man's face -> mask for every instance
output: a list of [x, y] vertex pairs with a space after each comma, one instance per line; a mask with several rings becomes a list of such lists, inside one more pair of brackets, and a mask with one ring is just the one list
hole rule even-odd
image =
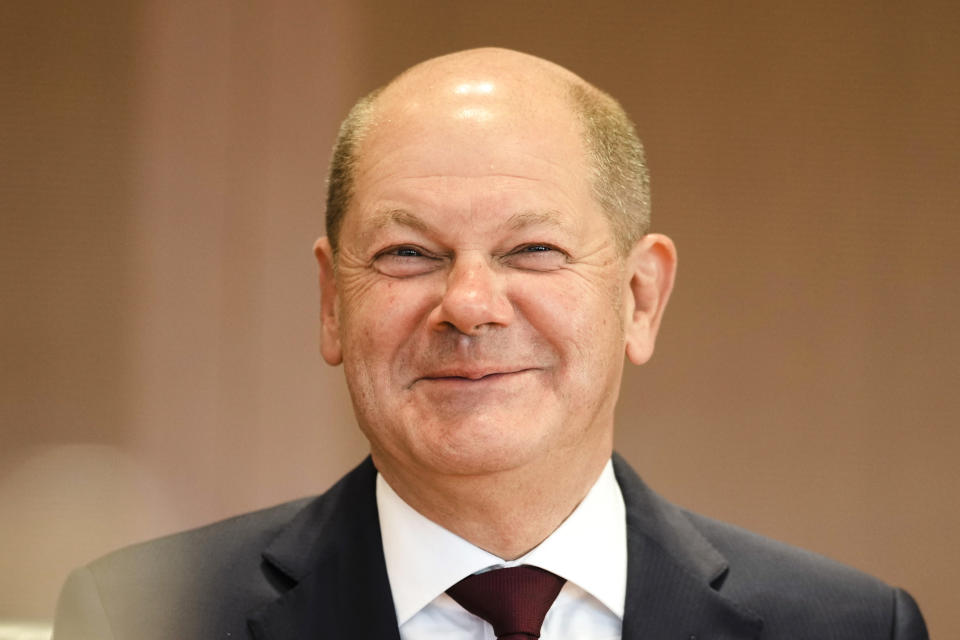
[[[352, 203], [341, 230], [336, 276], [326, 269], [323, 353], [330, 363], [342, 359], [357, 417], [378, 463], [427, 472], [464, 474], [503, 471], [546, 456], [611, 447], [614, 408], [623, 366], [624, 325], [631, 317], [629, 279], [605, 216], [591, 194], [585, 150], [576, 120], [559, 99], [524, 109], [502, 95], [497, 83], [457, 84], [451, 81], [434, 100], [398, 97], [384, 102], [379, 123], [362, 143]], [[322, 263], [331, 257], [323, 239], [317, 244]]]

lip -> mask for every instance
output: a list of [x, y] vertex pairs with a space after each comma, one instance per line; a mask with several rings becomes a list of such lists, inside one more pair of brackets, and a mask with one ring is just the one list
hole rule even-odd
[[424, 381], [431, 382], [452, 382], [475, 383], [496, 380], [535, 370], [531, 367], [501, 367], [496, 368], [456, 368], [440, 370], [417, 378], [416, 382]]

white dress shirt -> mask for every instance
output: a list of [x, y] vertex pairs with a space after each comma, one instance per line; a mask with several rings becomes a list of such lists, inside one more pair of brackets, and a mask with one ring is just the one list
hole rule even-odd
[[376, 495], [387, 570], [402, 640], [495, 640], [491, 625], [465, 610], [444, 592], [464, 577], [482, 570], [528, 564], [551, 571], [567, 580], [545, 619], [542, 629], [542, 640], [620, 640], [626, 588], [627, 552], [625, 509], [622, 495], [613, 473], [612, 464], [608, 462], [595, 484], [569, 517], [541, 544], [517, 560], [506, 561], [477, 547], [426, 518], [403, 501], [378, 473]]

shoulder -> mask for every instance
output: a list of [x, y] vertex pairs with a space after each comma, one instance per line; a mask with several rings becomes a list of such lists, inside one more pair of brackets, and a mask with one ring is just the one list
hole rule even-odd
[[[724, 595], [756, 612], [764, 621], [765, 637], [870, 638], [920, 639], [928, 637], [919, 609], [909, 594], [863, 572], [815, 553], [786, 544], [704, 516], [680, 509], [684, 515], [703, 536], [728, 562], [728, 569], [716, 585]], [[802, 635], [800, 629], [818, 629], [814, 635]]]
[[884, 584], [864, 573], [815, 553], [768, 538], [733, 525], [710, 518], [681, 508], [681, 511], [700, 533], [727, 559], [731, 566], [725, 581], [726, 587], [753, 584], [761, 591], [765, 582], [779, 585], [794, 584], [794, 590], [802, 590], [828, 588], [844, 589], [870, 593], [882, 589]]
[[72, 572], [60, 594], [54, 627], [54, 640], [122, 638], [152, 639], [247, 636], [247, 619], [288, 592], [292, 585], [315, 568], [322, 559], [377, 525], [374, 489], [376, 471], [369, 457], [321, 496], [296, 500], [118, 550]]
[[[698, 602], [725, 602], [730, 610], [762, 624], [764, 639], [817, 640], [845, 640], [881, 638], [896, 640], [922, 640], [928, 637], [923, 620], [912, 598], [906, 593], [860, 571], [827, 558], [678, 507], [651, 490], [620, 456], [613, 454], [614, 467], [627, 509], [627, 525], [635, 558], [628, 557], [629, 571], [639, 584], [650, 579], [651, 567], [659, 563], [662, 581], [683, 581], [691, 592], [704, 598]], [[666, 589], [661, 581], [656, 590]]]
[[[204, 526], [122, 548], [92, 562], [87, 567], [95, 577], [106, 580], [115, 576], [127, 581], [147, 580], [151, 581], [181, 579], [188, 570], [192, 581], [208, 572], [222, 576], [221, 558], [238, 558], [250, 555], [256, 559], [245, 564], [258, 563], [260, 552], [313, 498], [303, 498], [267, 508], [239, 515]], [[235, 570], [242, 568], [245, 563], [237, 562], [231, 567]]]
[[243, 631], [244, 617], [236, 614], [252, 610], [275, 594], [282, 576], [269, 573], [260, 556], [264, 549], [294, 517], [310, 504], [311, 498], [304, 498], [231, 518], [198, 528], [133, 545], [110, 553], [73, 572], [62, 589], [57, 606], [54, 636], [57, 640], [69, 640], [75, 638], [175, 637], [181, 633], [194, 638], [199, 632], [222, 635], [228, 632]]

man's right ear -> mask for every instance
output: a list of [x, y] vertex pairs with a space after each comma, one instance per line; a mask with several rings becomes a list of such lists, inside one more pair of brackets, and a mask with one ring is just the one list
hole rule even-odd
[[314, 246], [314, 252], [318, 262], [321, 310], [321, 333], [320, 338], [321, 354], [327, 363], [334, 366], [339, 365], [342, 361], [342, 353], [339, 330], [338, 297], [334, 265], [334, 255], [328, 237], [319, 237]]

